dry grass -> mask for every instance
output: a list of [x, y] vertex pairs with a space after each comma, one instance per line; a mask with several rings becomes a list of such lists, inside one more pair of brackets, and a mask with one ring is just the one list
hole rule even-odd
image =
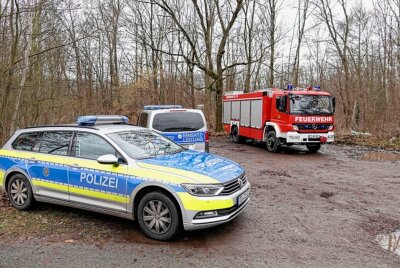
[[377, 136], [371, 135], [373, 136], [355, 136], [348, 134], [340, 133], [336, 133], [335, 138], [335, 143], [338, 144], [350, 145], [363, 146], [367, 147], [383, 149], [388, 150], [400, 150], [400, 137], [385, 138], [381, 138]]

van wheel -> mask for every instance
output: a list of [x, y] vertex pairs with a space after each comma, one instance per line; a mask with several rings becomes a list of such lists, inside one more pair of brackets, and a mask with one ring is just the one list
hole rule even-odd
[[7, 191], [11, 205], [19, 210], [29, 210], [32, 206], [34, 202], [33, 193], [29, 180], [22, 174], [16, 174], [11, 177], [9, 182], [7, 186]]
[[321, 147], [321, 144], [307, 144], [306, 146], [310, 153], [314, 153], [318, 152]]
[[239, 136], [239, 133], [238, 128], [239, 127], [236, 126], [232, 127], [231, 136], [232, 141], [235, 143], [241, 143], [245, 140], [243, 138]]
[[276, 136], [276, 132], [272, 130], [267, 133], [266, 142], [267, 150], [274, 153], [278, 151], [279, 147], [279, 142]]
[[168, 196], [161, 192], [151, 192], [147, 194], [140, 200], [137, 211], [139, 226], [146, 236], [158, 240], [170, 240], [176, 237], [180, 231], [180, 220], [178, 210], [175, 204]]

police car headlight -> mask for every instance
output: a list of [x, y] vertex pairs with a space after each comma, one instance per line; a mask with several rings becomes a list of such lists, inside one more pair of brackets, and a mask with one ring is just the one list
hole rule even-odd
[[215, 196], [220, 194], [223, 189], [223, 185], [217, 184], [207, 184], [209, 185], [201, 184], [181, 184], [184, 189], [191, 194], [195, 196]]

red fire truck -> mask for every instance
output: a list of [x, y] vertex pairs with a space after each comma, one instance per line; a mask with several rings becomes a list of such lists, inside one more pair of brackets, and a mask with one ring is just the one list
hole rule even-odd
[[223, 99], [223, 118], [224, 130], [231, 135], [231, 139], [237, 143], [250, 139], [266, 143], [268, 151], [272, 152], [276, 152], [281, 145], [291, 146], [292, 145], [306, 145], [310, 152], [317, 152], [320, 148], [322, 144], [334, 142], [334, 120], [335, 98], [328, 93], [320, 91], [320, 87], [303, 89], [299, 89], [288, 86], [288, 89], [283, 90], [279, 89], [268, 89], [250, 93], [234, 92], [227, 93]]

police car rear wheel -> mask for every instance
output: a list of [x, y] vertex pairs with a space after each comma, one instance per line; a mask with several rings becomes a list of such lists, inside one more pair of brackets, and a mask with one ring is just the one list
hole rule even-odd
[[169, 240], [173, 238], [178, 234], [180, 225], [179, 220], [178, 211], [173, 201], [169, 197], [164, 194], [160, 192], [152, 192], [147, 194], [140, 200], [138, 208], [138, 223], [142, 230], [148, 237], [159, 240]]
[[7, 192], [12, 206], [20, 210], [28, 210], [32, 205], [34, 200], [33, 197], [32, 189], [30, 185], [29, 181], [24, 175], [20, 174], [16, 174], [11, 177], [11, 178], [8, 184], [8, 188]]

